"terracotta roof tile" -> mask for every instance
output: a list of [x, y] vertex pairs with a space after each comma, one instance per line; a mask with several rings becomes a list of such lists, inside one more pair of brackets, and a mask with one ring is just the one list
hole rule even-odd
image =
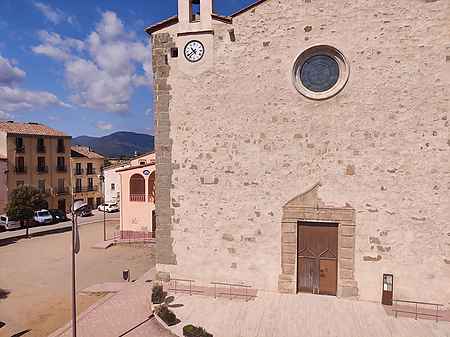
[[32, 135], [52, 136], [59, 137], [71, 137], [66, 134], [60, 131], [51, 128], [45, 125], [37, 123], [24, 123], [9, 121], [0, 121], [0, 132], [4, 132], [13, 134]]
[[103, 159], [105, 158], [101, 155], [89, 149], [91, 148], [84, 146], [77, 146], [77, 145], [71, 147], [71, 150], [76, 152], [90, 159]]

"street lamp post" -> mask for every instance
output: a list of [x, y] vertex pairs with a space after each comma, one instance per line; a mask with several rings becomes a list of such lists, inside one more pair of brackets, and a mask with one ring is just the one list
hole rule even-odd
[[77, 201], [73, 203], [72, 210], [72, 333], [73, 337], [77, 337], [76, 322], [77, 311], [76, 309], [77, 305], [76, 300], [76, 260], [75, 255], [79, 253], [80, 249], [80, 243], [78, 229], [78, 215], [84, 210], [89, 207], [87, 204], [82, 201]]
[[105, 201], [106, 193], [106, 188], [104, 183], [105, 181], [105, 177], [102, 171], [102, 173], [100, 176], [100, 180], [102, 184], [103, 204], [103, 237], [105, 242], [106, 240], [106, 205]]

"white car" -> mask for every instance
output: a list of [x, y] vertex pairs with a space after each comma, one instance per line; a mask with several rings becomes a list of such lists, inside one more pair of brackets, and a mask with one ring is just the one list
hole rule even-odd
[[117, 212], [119, 211], [119, 208], [117, 203], [106, 203], [98, 206], [98, 210], [103, 212], [104, 211], [108, 213]]
[[42, 210], [34, 212], [34, 215], [33, 220], [39, 225], [53, 224], [53, 217], [49, 211], [44, 209], [42, 209]]
[[10, 230], [17, 229], [21, 227], [20, 223], [21, 222], [14, 219], [9, 218], [7, 215], [1, 215], [0, 218], [0, 228], [4, 229], [5, 230]]

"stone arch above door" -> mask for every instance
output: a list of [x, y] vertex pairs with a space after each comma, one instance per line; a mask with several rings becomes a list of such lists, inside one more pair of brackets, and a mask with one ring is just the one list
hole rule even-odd
[[281, 268], [282, 272], [279, 276], [278, 287], [279, 291], [283, 293], [290, 293], [295, 294], [297, 291], [297, 264], [298, 224], [301, 222], [330, 222], [338, 224], [338, 258], [337, 293], [338, 297], [353, 297], [358, 295], [357, 283], [354, 278], [355, 240], [355, 210], [347, 204], [342, 207], [327, 206], [319, 197], [320, 182], [312, 187], [312, 188], [292, 199], [287, 203], [283, 207], [281, 226]]

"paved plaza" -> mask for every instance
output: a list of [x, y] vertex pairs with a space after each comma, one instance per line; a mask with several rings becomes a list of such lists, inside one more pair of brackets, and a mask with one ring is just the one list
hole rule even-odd
[[287, 295], [265, 292], [258, 292], [258, 296], [255, 300], [245, 301], [238, 299], [217, 298], [185, 294], [176, 294], [173, 310], [182, 323], [172, 328], [173, 332], [182, 337], [182, 327], [187, 324], [201, 325], [216, 337], [358, 337], [450, 337], [450, 322], [436, 322], [429, 320], [416, 320], [409, 318], [395, 318], [387, 314], [382, 305], [374, 303], [339, 299], [335, 297], [311, 295]]

